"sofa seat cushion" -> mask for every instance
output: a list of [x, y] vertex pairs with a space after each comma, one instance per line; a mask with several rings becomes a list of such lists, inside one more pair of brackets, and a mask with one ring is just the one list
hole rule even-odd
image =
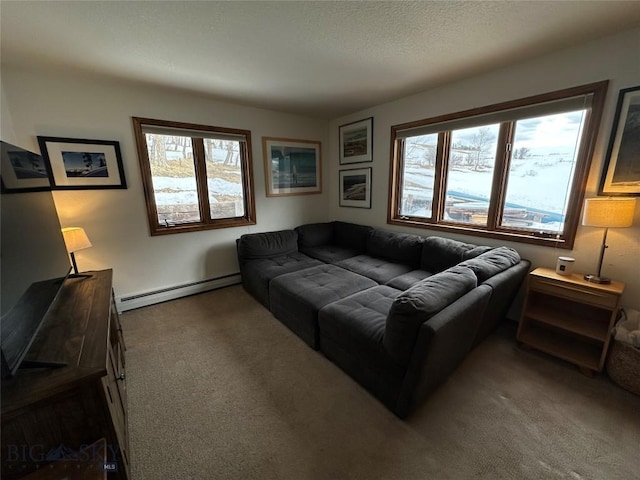
[[325, 245], [323, 246], [306, 247], [300, 246], [300, 251], [311, 257], [322, 261], [326, 263], [336, 263], [348, 258], [353, 257], [361, 253], [359, 251], [335, 245]]
[[477, 280], [473, 271], [466, 267], [454, 266], [442, 272], [429, 277], [421, 281], [397, 297], [392, 306], [387, 320], [384, 338], [384, 345], [391, 356], [400, 364], [407, 365], [411, 356], [418, 332], [422, 324], [449, 305], [477, 286]]
[[295, 252], [290, 254], [277, 256], [269, 258], [264, 258], [241, 262], [241, 269], [242, 281], [244, 288], [265, 306], [269, 309], [269, 287], [270, 281], [280, 275], [323, 264], [319, 260], [311, 258], [299, 252]]
[[280, 320], [313, 348], [318, 348], [318, 337], [317, 316], [320, 309], [330, 303], [362, 290], [375, 286], [375, 282], [370, 279], [333, 265], [324, 264], [292, 273], [279, 276], [272, 280], [269, 289], [270, 309], [274, 316]]
[[357, 255], [357, 256], [337, 262], [336, 265], [372, 279], [381, 284], [385, 284], [390, 280], [401, 275], [409, 272], [414, 269], [410, 265], [391, 262], [387, 260], [366, 255]]
[[320, 310], [318, 318], [320, 333], [320, 347], [325, 355], [347, 373], [368, 389], [387, 405], [393, 407], [406, 371], [404, 367], [396, 363], [389, 355], [383, 344], [385, 327], [389, 310], [394, 301], [402, 292], [387, 286], [376, 286], [327, 305]]
[[479, 283], [484, 282], [493, 276], [517, 264], [521, 259], [519, 254], [514, 249], [502, 246], [486, 252], [472, 259], [464, 261], [459, 265], [468, 267], [475, 273]]
[[433, 273], [423, 270], [417, 269], [419, 270], [413, 270], [409, 272], [394, 278], [387, 282], [386, 285], [403, 291], [408, 289], [417, 283], [433, 275]]

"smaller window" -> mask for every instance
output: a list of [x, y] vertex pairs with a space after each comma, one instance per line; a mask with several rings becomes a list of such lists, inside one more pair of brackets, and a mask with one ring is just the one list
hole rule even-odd
[[256, 224], [251, 163], [250, 131], [138, 118], [133, 117], [133, 121], [147, 206], [151, 234], [156, 235]]

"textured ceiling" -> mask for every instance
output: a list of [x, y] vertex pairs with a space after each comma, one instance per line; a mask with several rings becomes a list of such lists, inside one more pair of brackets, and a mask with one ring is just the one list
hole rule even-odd
[[325, 118], [332, 118], [475, 74], [640, 25], [640, 1], [430, 1], [414, 2], [394, 1], [376, 2], [286, 1], [282, 2], [208, 1], [128, 1], [41, 2], [1, 0], [0, 4], [2, 65], [44, 65], [87, 70], [124, 79], [131, 79], [210, 95], [230, 101]]

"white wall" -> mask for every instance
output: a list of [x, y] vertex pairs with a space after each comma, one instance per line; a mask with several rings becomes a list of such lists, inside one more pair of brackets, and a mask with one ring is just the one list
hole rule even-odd
[[[54, 195], [62, 226], [83, 226], [93, 244], [92, 248], [80, 251], [76, 255], [80, 270], [113, 268], [115, 295], [122, 297], [227, 275], [238, 272], [234, 240], [244, 233], [290, 228], [306, 222], [328, 220], [328, 194], [281, 197], [266, 198], [261, 136], [296, 138], [322, 141], [326, 157], [328, 121], [226, 103], [210, 98], [68, 72], [2, 67], [2, 139], [34, 151], [39, 151], [36, 135], [48, 136], [120, 141], [128, 190], [100, 190], [56, 191]], [[153, 118], [251, 130], [257, 218], [258, 225], [151, 237], [149, 231], [137, 154], [135, 148], [131, 116]], [[325, 161], [323, 174], [326, 179], [329, 163]], [[14, 131], [5, 130], [5, 119]]]
[[[116, 294], [126, 296], [238, 272], [234, 242], [243, 233], [287, 228], [304, 223], [337, 219], [426, 235], [441, 234], [436, 231], [404, 228], [386, 225], [389, 165], [390, 129], [392, 125], [610, 78], [609, 92], [587, 188], [587, 196], [595, 195], [610, 132], [618, 90], [640, 84], [640, 30], [636, 29], [590, 43], [362, 111], [330, 122], [221, 102], [211, 98], [66, 72], [19, 69], [2, 66], [2, 139], [38, 152], [37, 135], [116, 140], [121, 144], [129, 188], [125, 190], [57, 191], [55, 196], [62, 224], [84, 226], [95, 246], [77, 253], [81, 270], [114, 268]], [[144, 200], [130, 117], [137, 116], [241, 128], [252, 130], [253, 156], [258, 222], [256, 226], [154, 237], [149, 236]], [[323, 141], [323, 195], [266, 198], [261, 143], [261, 136], [278, 136]], [[338, 125], [374, 116], [374, 162], [358, 166], [373, 166], [373, 205], [371, 210], [338, 207]], [[635, 228], [610, 231], [603, 273], [628, 284], [622, 303], [640, 310], [640, 209], [638, 205]], [[595, 271], [601, 236], [601, 229], [580, 227], [573, 252], [519, 243], [509, 243], [537, 266], [553, 266], [558, 255], [576, 256], [578, 271]], [[449, 235], [463, 240], [483, 244], [498, 244], [489, 239]]]
[[[498, 241], [444, 233], [433, 230], [404, 228], [386, 224], [387, 212], [390, 152], [390, 128], [394, 125], [497, 103], [607, 79], [610, 81], [606, 104], [588, 181], [586, 197], [595, 196], [608, 143], [619, 89], [640, 85], [640, 29], [635, 29], [580, 46], [438, 88], [346, 116], [332, 121], [330, 127], [331, 171], [330, 199], [331, 218], [372, 225], [388, 229], [426, 235], [445, 235], [473, 243], [497, 245]], [[373, 166], [372, 210], [338, 207], [338, 126], [370, 116], [374, 116], [374, 158], [372, 163], [351, 165], [347, 168]], [[640, 206], [638, 204], [634, 228], [610, 230], [603, 268], [603, 274], [626, 283], [622, 304], [640, 310]], [[534, 266], [554, 267], [558, 255], [570, 255], [576, 257], [576, 271], [594, 273], [597, 268], [597, 260], [602, 237], [602, 229], [579, 227], [574, 247], [571, 251], [520, 243], [507, 243], [533, 262]]]

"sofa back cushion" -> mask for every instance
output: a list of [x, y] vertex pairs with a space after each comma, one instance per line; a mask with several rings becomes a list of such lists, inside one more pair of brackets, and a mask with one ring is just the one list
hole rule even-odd
[[459, 263], [464, 260], [464, 254], [477, 246], [446, 238], [435, 236], [431, 236], [424, 239], [423, 249], [421, 263], [421, 268], [427, 271], [434, 273], [443, 271]]
[[518, 263], [522, 259], [517, 251], [511, 248], [503, 246], [488, 251], [474, 258], [464, 261], [460, 265], [470, 268], [475, 274], [479, 283], [480, 283]]
[[368, 238], [366, 245], [366, 250], [368, 254], [374, 257], [386, 259], [405, 264], [419, 268], [423, 244], [423, 238], [416, 235], [389, 232], [375, 229]]
[[281, 231], [267, 232], [263, 233], [247, 234], [241, 236], [237, 243], [238, 256], [241, 261], [246, 260], [266, 258], [294, 253], [298, 251], [297, 236], [297, 232], [293, 230], [283, 230]]
[[337, 221], [333, 222], [334, 232], [333, 242], [337, 245], [356, 250], [360, 252], [365, 252], [366, 248], [366, 240], [373, 230], [373, 227], [344, 222]]
[[473, 271], [465, 267], [455, 266], [419, 282], [398, 296], [392, 305], [387, 319], [383, 343], [390, 356], [401, 365], [407, 365], [411, 357], [414, 345], [421, 325], [440, 311], [477, 286], [477, 279]]
[[468, 250], [463, 253], [463, 260], [467, 260], [476, 257], [493, 249], [495, 247], [485, 246], [477, 246]]
[[334, 229], [333, 222], [328, 222], [326, 223], [316, 223], [303, 225], [295, 228], [295, 230], [298, 234], [298, 243], [300, 247], [315, 247], [329, 245], [333, 244]]

